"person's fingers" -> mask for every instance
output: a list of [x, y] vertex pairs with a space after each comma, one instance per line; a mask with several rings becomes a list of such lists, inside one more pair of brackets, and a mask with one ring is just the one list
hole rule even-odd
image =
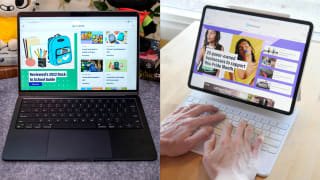
[[224, 114], [212, 114], [214, 115], [210, 115], [197, 118], [190, 119], [190, 121], [191, 125], [195, 128], [197, 128], [201, 126], [208, 125], [210, 125], [217, 122], [224, 120], [226, 117], [226, 115]]
[[201, 104], [191, 104], [189, 105], [190, 109], [191, 109], [200, 105]]
[[184, 106], [180, 106], [182, 107], [178, 107], [173, 113], [172, 111], [172, 115], [174, 115], [182, 111], [183, 108], [184, 110]]
[[230, 139], [231, 137], [231, 135], [233, 127], [231, 123], [227, 122], [224, 127], [221, 135], [220, 141], [227, 139]]
[[194, 147], [196, 145], [210, 136], [213, 132], [213, 127], [209, 126], [203, 126], [192, 135], [186, 138], [185, 141], [188, 145], [190, 149]]
[[216, 136], [213, 134], [210, 139], [207, 140], [204, 145], [204, 154], [208, 154], [212, 152], [214, 150], [216, 142]]
[[183, 109], [179, 112], [183, 113], [187, 112], [191, 109], [190, 108], [189, 106], [183, 106]]
[[192, 117], [196, 117], [206, 112], [217, 112], [219, 109], [216, 107], [212, 105], [206, 105], [200, 104], [202, 105], [199, 105], [191, 109], [188, 113], [189, 116]]
[[254, 125], [250, 124], [245, 128], [244, 136], [245, 142], [249, 144], [249, 145], [252, 143], [250, 143], [253, 132], [253, 126]]
[[258, 157], [261, 147], [263, 143], [264, 138], [262, 134], [260, 134], [256, 139], [252, 146], [252, 150], [254, 157]]
[[184, 113], [189, 111], [193, 109], [193, 108], [198, 106], [201, 104], [188, 104], [190, 105], [182, 106], [183, 107], [181, 111], [180, 112]]
[[244, 136], [244, 131], [247, 126], [247, 121], [243, 120], [239, 123], [239, 124], [236, 130], [234, 138], [238, 138], [242, 140], [243, 140]]

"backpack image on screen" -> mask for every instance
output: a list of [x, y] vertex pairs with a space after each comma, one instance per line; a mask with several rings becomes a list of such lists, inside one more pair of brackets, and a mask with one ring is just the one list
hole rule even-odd
[[59, 65], [69, 63], [73, 60], [72, 59], [71, 45], [69, 37], [58, 34], [57, 33], [54, 37], [50, 37], [48, 40], [48, 57], [50, 64], [55, 65]]
[[118, 35], [118, 38], [116, 38], [120, 41], [123, 41], [124, 39], [125, 34], [122, 32], [121, 31]]

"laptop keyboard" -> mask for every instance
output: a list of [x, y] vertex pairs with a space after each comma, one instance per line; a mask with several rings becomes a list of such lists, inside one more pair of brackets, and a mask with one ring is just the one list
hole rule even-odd
[[219, 108], [219, 112], [226, 114], [226, 121], [218, 123], [214, 126], [214, 135], [215, 133], [219, 139], [225, 122], [230, 121], [236, 128], [241, 120], [247, 120], [248, 123], [253, 125], [255, 128], [254, 132], [256, 135], [262, 133], [264, 136], [264, 141], [261, 150], [273, 154], [277, 154], [280, 149], [281, 143], [283, 139], [286, 135], [289, 128], [289, 124], [282, 122], [277, 121], [277, 119], [266, 118], [263, 116], [238, 109], [234, 107], [223, 104], [210, 101], [205, 101], [197, 97], [189, 96], [183, 104], [183, 105], [192, 104], [210, 104], [215, 106]]
[[70, 99], [66, 99], [23, 99], [15, 126], [18, 129], [66, 129], [70, 128], [81, 129], [96, 129], [94, 128], [105, 129], [126, 128], [133, 129], [142, 128], [142, 124], [139, 117], [136, 101], [134, 98], [106, 98], [102, 99], [98, 98]]

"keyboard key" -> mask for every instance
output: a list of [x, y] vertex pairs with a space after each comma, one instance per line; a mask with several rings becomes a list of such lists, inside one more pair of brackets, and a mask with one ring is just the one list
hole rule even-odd
[[264, 124], [262, 128], [262, 129], [267, 131], [270, 130], [271, 127], [269, 125], [265, 124]]
[[264, 151], [274, 154], [276, 154], [278, 150], [278, 149], [268, 145], [264, 144], [263, 144], [261, 149]]
[[235, 121], [233, 123], [232, 121], [232, 125], [235, 127], [238, 127], [239, 123], [239, 121]]
[[278, 123], [277, 126], [278, 127], [282, 129], [287, 130], [289, 128], [289, 124], [283, 123]]
[[272, 134], [271, 132], [270, 136], [271, 138], [276, 140], [281, 141], [283, 136], [276, 134]]
[[240, 121], [240, 117], [239, 116], [235, 116], [232, 118], [236, 121]]
[[232, 113], [232, 109], [228, 108], [224, 110], [226, 111], [225, 112], [229, 114]]
[[16, 126], [17, 129], [21, 129], [24, 128], [24, 123], [17, 123]]
[[255, 116], [254, 119], [256, 122], [261, 122], [262, 118], [258, 116]]
[[270, 120], [270, 123], [268, 123], [272, 126], [276, 126], [277, 124], [278, 123], [274, 120]]
[[250, 124], [254, 125], [255, 123], [255, 121], [251, 120], [250, 121], [249, 119], [248, 124]]
[[273, 127], [269, 130], [273, 133], [278, 133], [279, 130], [276, 128]]
[[247, 117], [247, 112], [241, 111], [239, 115], [244, 118]]
[[280, 142], [267, 137], [264, 137], [264, 143], [277, 148], [278, 147], [280, 146]]
[[38, 129], [42, 128], [41, 127], [41, 124], [39, 123], [35, 123], [34, 125], [33, 123], [33, 128]]
[[47, 123], [43, 123], [42, 127], [45, 129], [48, 129], [52, 128], [52, 124]]
[[286, 131], [281, 129], [279, 129], [278, 134], [283, 135], [287, 134], [286, 133]]
[[247, 116], [248, 119], [253, 119], [255, 115], [250, 113], [248, 113]]
[[32, 118], [33, 116], [33, 114], [31, 113], [20, 113], [19, 116], [21, 118]]
[[255, 127], [258, 128], [262, 129], [263, 124], [259, 122], [256, 122]]
[[261, 118], [261, 122], [264, 124], [267, 124], [268, 122], [268, 120], [264, 118]]
[[98, 122], [97, 127], [101, 129], [102, 127], [103, 129], [107, 128], [107, 124], [105, 123], [99, 123]]
[[28, 107], [22, 107], [20, 110], [20, 112], [24, 113], [31, 112], [32, 111], [30, 106], [30, 108]]
[[226, 114], [227, 117], [225, 118], [232, 119], [233, 121], [234, 117], [232, 114]]
[[233, 112], [231, 112], [235, 115], [239, 115], [241, 111], [240, 111], [237, 109], [233, 109]]

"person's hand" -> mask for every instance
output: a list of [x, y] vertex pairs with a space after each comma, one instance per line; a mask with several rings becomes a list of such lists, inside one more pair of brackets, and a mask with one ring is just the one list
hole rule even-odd
[[210, 139], [205, 142], [204, 147], [203, 164], [211, 180], [212, 179], [218, 180], [225, 179], [251, 180], [255, 178], [257, 171], [257, 164], [260, 150], [263, 140], [263, 136], [259, 135], [251, 144], [251, 138], [253, 134], [253, 125], [247, 125], [247, 121], [241, 121], [233, 137], [231, 135], [233, 127], [230, 123], [226, 123], [218, 143], [215, 146], [216, 138], [213, 134]]
[[160, 154], [168, 156], [178, 156], [184, 154], [190, 150], [200, 142], [206, 139], [213, 133], [213, 129], [210, 125], [221, 120], [225, 119], [225, 115], [216, 113], [211, 115], [200, 117], [198, 116], [206, 112], [217, 112], [219, 109], [211, 105], [206, 105], [192, 104], [192, 105], [181, 107], [176, 110], [163, 120], [161, 124], [160, 133], [160, 141], [161, 145]]

